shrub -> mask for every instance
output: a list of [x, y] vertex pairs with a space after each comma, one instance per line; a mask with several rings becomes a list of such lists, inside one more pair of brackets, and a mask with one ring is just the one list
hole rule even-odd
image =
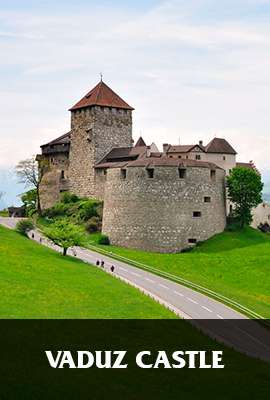
[[99, 231], [101, 226], [100, 227], [101, 223], [99, 217], [97, 217], [93, 216], [93, 217], [89, 219], [86, 223], [85, 227], [86, 227], [87, 232], [92, 233]]
[[94, 216], [98, 216], [97, 211], [97, 209], [100, 204], [100, 202], [96, 200], [85, 200], [80, 203], [80, 206], [79, 217], [82, 221], [86, 221], [88, 220]]
[[98, 239], [97, 243], [103, 245], [110, 245], [110, 241], [108, 236], [103, 234], [98, 238]]
[[66, 204], [75, 203], [79, 201], [79, 197], [76, 195], [69, 192], [62, 192], [61, 195], [61, 202]]
[[23, 219], [25, 220], [21, 220], [17, 223], [16, 228], [17, 232], [25, 236], [27, 236], [28, 232], [35, 228], [32, 221], [28, 219]]

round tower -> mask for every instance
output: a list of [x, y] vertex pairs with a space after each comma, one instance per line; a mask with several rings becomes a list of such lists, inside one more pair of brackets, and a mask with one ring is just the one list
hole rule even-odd
[[103, 218], [103, 233], [108, 235], [112, 244], [156, 252], [176, 252], [207, 239], [213, 235], [224, 230], [226, 222], [225, 199], [225, 171], [214, 164], [189, 160], [179, 163], [178, 160], [168, 158], [155, 160], [146, 158], [131, 162], [121, 168], [117, 167], [108, 169], [105, 192]]

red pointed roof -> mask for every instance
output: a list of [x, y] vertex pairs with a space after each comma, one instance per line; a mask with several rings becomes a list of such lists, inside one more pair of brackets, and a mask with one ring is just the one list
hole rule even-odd
[[209, 142], [207, 146], [205, 147], [205, 151], [208, 153], [212, 153], [231, 154], [237, 154], [235, 150], [232, 147], [225, 139], [221, 138], [214, 138], [213, 140]]
[[134, 109], [130, 106], [122, 99], [111, 89], [101, 80], [97, 85], [78, 102], [69, 110], [72, 111], [83, 108], [97, 105], [100, 106], [104, 106], [117, 108], [124, 109], [132, 110]]
[[146, 147], [146, 144], [142, 137], [140, 137], [136, 143], [134, 147], [139, 147], [143, 146]]

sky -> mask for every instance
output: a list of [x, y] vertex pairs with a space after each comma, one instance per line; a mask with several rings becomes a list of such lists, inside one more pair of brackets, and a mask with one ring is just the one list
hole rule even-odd
[[269, 108], [270, 84], [270, 0], [166, 0], [158, 1], [88, 0], [0, 1], [0, 189], [6, 192], [6, 202], [15, 202], [16, 193], [21, 193], [22, 187], [16, 186], [13, 170], [17, 162], [39, 152], [39, 146], [69, 130], [70, 126], [69, 108], [91, 89], [99, 80], [102, 71], [104, 81], [135, 109], [133, 119], [135, 141], [141, 134], [149, 144], [154, 141], [161, 149], [162, 143], [189, 144], [203, 140], [205, 144], [215, 136], [226, 138], [238, 152], [238, 160], [243, 161], [253, 160], [269, 182], [270, 115]]

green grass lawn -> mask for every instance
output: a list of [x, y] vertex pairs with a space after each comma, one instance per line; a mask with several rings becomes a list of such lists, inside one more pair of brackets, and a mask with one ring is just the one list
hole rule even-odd
[[[243, 231], [227, 232], [217, 235], [195, 248], [192, 252], [175, 254], [160, 254], [140, 251], [112, 246], [98, 246], [114, 253], [151, 266], [163, 271], [169, 272], [215, 291], [245, 306], [266, 318], [270, 318], [270, 236], [262, 233], [251, 228], [245, 228]], [[95, 241], [97, 235], [94, 235], [89, 242]]]
[[69, 257], [65, 258], [59, 254], [27, 239], [15, 232], [0, 226], [0, 291], [1, 295], [0, 308], [0, 318], [175, 318], [175, 315], [134, 288], [94, 267]]

